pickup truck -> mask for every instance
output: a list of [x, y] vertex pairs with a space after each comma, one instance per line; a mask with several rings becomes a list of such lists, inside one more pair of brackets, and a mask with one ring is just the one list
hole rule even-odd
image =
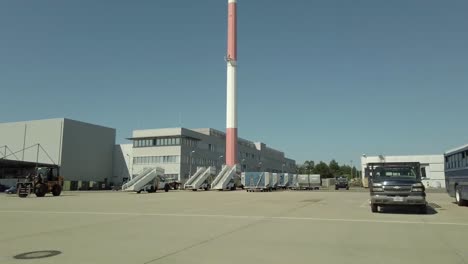
[[422, 214], [427, 214], [427, 205], [425, 187], [421, 181], [420, 164], [417, 162], [408, 162], [404, 163], [368, 163], [365, 172], [369, 179], [370, 201], [371, 211], [375, 213], [379, 211], [379, 207], [398, 206], [412, 207]]
[[335, 190], [339, 190], [341, 188], [346, 188], [344, 189], [349, 190], [349, 183], [347, 178], [343, 177], [337, 177], [335, 180]]

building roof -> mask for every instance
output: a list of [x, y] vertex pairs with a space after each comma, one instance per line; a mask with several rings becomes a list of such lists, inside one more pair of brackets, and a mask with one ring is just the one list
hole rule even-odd
[[40, 163], [25, 161], [14, 160], [4, 159], [0, 159], [0, 168], [35, 168], [36, 166], [39, 167], [59, 167], [58, 165], [54, 164]]
[[104, 128], [111, 129], [115, 130], [115, 128], [108, 127], [91, 123], [85, 122], [67, 118], [52, 118], [48, 119], [44, 119], [30, 120], [22, 121], [8, 122], [0, 123], [0, 125], [10, 125], [27, 124], [32, 123], [49, 122], [53, 121], [60, 122], [65, 122], [65, 121], [78, 123], [90, 126], [94, 126]]
[[465, 145], [461, 146], [460, 146], [449, 150], [444, 153], [447, 154], [452, 154], [453, 152], [457, 152], [464, 149], [468, 149], [468, 144]]

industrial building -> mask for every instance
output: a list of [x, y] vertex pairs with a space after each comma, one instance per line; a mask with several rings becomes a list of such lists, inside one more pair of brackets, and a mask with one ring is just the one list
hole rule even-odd
[[[80, 186], [87, 186], [91, 183], [104, 183], [108, 185], [118, 185], [140, 172], [145, 167], [162, 167], [165, 171], [165, 176], [173, 178], [183, 182], [189, 177], [190, 171], [195, 172], [198, 166], [215, 166], [218, 172], [225, 161], [226, 133], [210, 128], [200, 129], [172, 128], [141, 130], [134, 130], [131, 139], [131, 144], [115, 145], [115, 139], [116, 133], [115, 129], [64, 118], [51, 119], [6, 123], [0, 123], [0, 159], [9, 161], [5, 164], [28, 162], [59, 165], [66, 182], [65, 189], [80, 189]], [[238, 151], [239, 163], [244, 171], [294, 172], [296, 161], [286, 158], [284, 153], [269, 147], [263, 143], [256, 143], [239, 138], [238, 145]], [[19, 177], [24, 176], [20, 170], [7, 168], [3, 165], [0, 171], [0, 184], [13, 185]]]
[[437, 188], [445, 188], [444, 158], [444, 155], [418, 155], [396, 156], [385, 156], [381, 155], [377, 156], [371, 156], [363, 155], [361, 158], [362, 174], [362, 178], [363, 184], [366, 188], [368, 180], [365, 174], [365, 170], [368, 163], [393, 162], [419, 162], [421, 165], [421, 176], [426, 179], [423, 179], [423, 182], [426, 187]]
[[[114, 182], [121, 181], [117, 177], [128, 177], [128, 172], [124, 172], [126, 168], [130, 170], [132, 175], [136, 175], [146, 167], [155, 166], [164, 168], [166, 177], [171, 177], [183, 182], [195, 171], [197, 166], [215, 166], [219, 172], [225, 161], [226, 133], [210, 128], [193, 129], [179, 128], [166, 128], [162, 129], [134, 130], [131, 139], [133, 144], [116, 146], [116, 151], [114, 157]], [[295, 160], [286, 158], [284, 153], [269, 147], [264, 143], [259, 142], [255, 143], [244, 139], [238, 138], [238, 151], [239, 163], [243, 171], [295, 172]]]
[[[116, 133], [115, 129], [81, 122], [64, 118], [17, 122], [0, 124], [0, 159], [9, 160], [10, 163], [16, 161], [16, 163], [29, 162], [60, 165], [61, 175], [65, 177], [66, 181], [73, 182], [83, 181], [88, 182], [108, 182], [112, 176], [114, 147]], [[0, 171], [0, 182], [11, 186], [21, 175], [20, 171], [3, 167]]]

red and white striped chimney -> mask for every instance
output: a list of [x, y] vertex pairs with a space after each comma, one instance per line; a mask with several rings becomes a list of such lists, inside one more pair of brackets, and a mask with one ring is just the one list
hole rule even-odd
[[226, 164], [230, 166], [235, 166], [238, 162], [237, 156], [238, 142], [237, 119], [237, 0], [228, 0], [228, 28], [227, 51], [227, 110], [226, 142]]

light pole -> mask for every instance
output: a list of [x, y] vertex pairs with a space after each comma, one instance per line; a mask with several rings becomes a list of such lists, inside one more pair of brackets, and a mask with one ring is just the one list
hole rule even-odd
[[129, 175], [130, 181], [133, 177], [133, 171], [132, 173], [133, 167], [133, 163], [131, 162], [131, 158], [129, 154], [126, 154], [126, 155], [128, 158], [129, 171]]
[[353, 160], [350, 160], [350, 165], [351, 173], [350, 171], [351, 177], [352, 179], [353, 177]]
[[192, 160], [193, 162], [192, 157], [193, 153], [195, 153], [195, 150], [193, 150], [190, 152], [190, 156], [189, 171], [189, 179], [192, 175]]
[[221, 154], [218, 158], [218, 163], [220, 166], [220, 172], [222, 169], [222, 165], [224, 164], [221, 160], [225, 157], [222, 155]]

